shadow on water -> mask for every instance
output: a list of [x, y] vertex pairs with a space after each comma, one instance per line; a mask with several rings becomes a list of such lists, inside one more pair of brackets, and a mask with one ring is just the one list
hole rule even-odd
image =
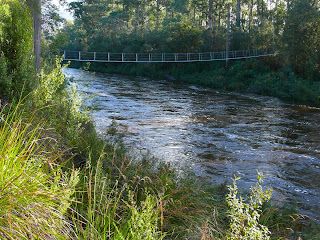
[[[241, 187], [247, 187], [256, 181], [257, 171], [264, 172], [266, 183], [273, 186], [276, 198], [280, 199], [284, 195], [288, 202], [294, 198], [302, 212], [320, 221], [320, 210], [319, 206], [320, 198], [320, 136], [319, 132], [320, 114], [320, 109], [286, 104], [275, 98], [232, 93], [192, 86], [183, 86], [170, 82], [153, 80], [141, 78], [131, 79], [124, 76], [100, 74], [90, 77], [85, 72], [83, 76], [80, 70], [70, 69], [65, 69], [66, 75], [73, 77], [80, 90], [92, 96], [85, 102], [92, 110], [92, 114], [98, 130], [103, 134], [114, 119], [127, 130], [124, 141], [135, 150], [138, 155], [140, 151], [151, 152], [156, 158], [172, 162], [177, 168], [188, 166], [199, 176], [216, 183], [222, 183], [236, 175], [243, 179], [239, 182]], [[88, 86], [87, 82], [88, 78], [92, 78]]]

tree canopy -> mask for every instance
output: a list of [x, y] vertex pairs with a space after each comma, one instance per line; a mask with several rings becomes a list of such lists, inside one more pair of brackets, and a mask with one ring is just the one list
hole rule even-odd
[[276, 0], [178, 0], [80, 0], [69, 3], [69, 10], [74, 14], [74, 22], [66, 24], [56, 36], [60, 41], [62, 35], [67, 36], [60, 44], [61, 48], [73, 50], [113, 52], [187, 52], [222, 51], [226, 49], [227, 16], [228, 6], [230, 6], [230, 50], [236, 50], [266, 48], [273, 48], [286, 56], [283, 64], [291, 68], [295, 73], [316, 80], [319, 76], [319, 45], [320, 41], [319, 30], [319, 0], [296, 0], [292, 1]]

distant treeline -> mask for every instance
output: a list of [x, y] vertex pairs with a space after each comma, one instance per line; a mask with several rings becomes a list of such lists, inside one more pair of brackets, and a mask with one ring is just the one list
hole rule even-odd
[[[291, 1], [277, 0], [236, 0], [232, 1], [220, 0], [129, 0], [82, 0], [69, 3], [70, 10], [74, 15], [74, 22], [68, 22], [48, 40], [48, 50], [52, 51], [61, 49], [72, 50], [133, 53], [140, 52], [192, 52], [225, 51], [226, 45], [228, 18], [230, 23], [229, 50], [272, 48], [283, 53], [279, 58], [262, 62], [258, 59], [256, 64], [267, 64], [270, 71], [285, 72], [281, 77], [301, 80], [303, 85], [312, 85], [313, 102], [320, 91], [319, 87], [320, 73], [320, 0], [295, 0]], [[177, 66], [161, 65], [150, 70], [172, 72]], [[129, 72], [136, 72], [136, 68], [142, 68], [135, 65], [131, 65]], [[259, 69], [254, 69], [255, 74], [259, 77]], [[126, 70], [128, 72], [128, 67], [123, 66]], [[230, 18], [227, 17], [230, 10]], [[255, 65], [250, 63], [251, 68]]]

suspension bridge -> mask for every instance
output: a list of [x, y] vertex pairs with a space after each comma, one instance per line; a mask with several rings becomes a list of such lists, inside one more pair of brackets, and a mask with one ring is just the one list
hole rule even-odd
[[237, 60], [242, 59], [262, 57], [270, 56], [274, 56], [280, 54], [279, 52], [275, 52], [274, 49], [255, 49], [251, 50], [245, 50], [229, 51], [213, 52], [191, 53], [122, 53], [100, 52], [69, 51], [65, 50], [60, 53], [63, 55], [63, 60], [68, 61], [91, 62], [121, 63], [146, 63], [150, 62], [155, 63], [192, 62], [199, 62], [220, 61]]

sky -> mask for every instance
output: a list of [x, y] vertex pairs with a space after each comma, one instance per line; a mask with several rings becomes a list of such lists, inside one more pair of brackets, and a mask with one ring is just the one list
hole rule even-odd
[[[59, 0], [53, 0], [53, 3], [58, 6], [60, 10], [59, 12], [60, 16], [68, 20], [73, 20], [73, 18], [71, 14], [67, 11], [65, 9], [65, 7], [64, 7], [59, 4]], [[67, 0], [67, 2], [71, 2], [73, 0]]]

